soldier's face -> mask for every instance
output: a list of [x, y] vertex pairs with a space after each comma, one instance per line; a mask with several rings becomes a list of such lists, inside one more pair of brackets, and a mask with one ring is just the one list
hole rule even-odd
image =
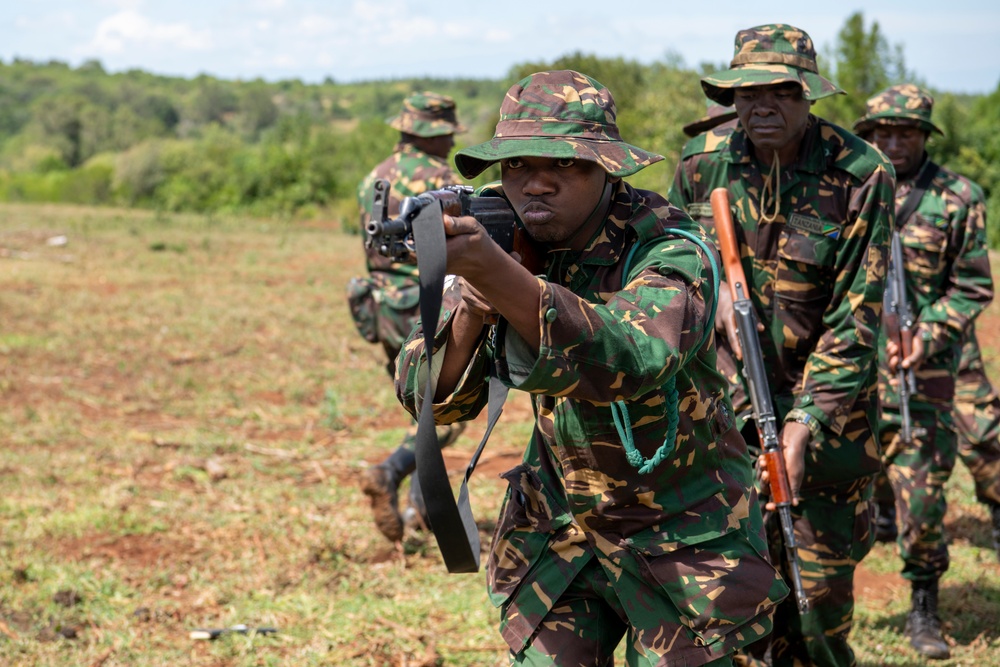
[[895, 168], [897, 179], [902, 180], [914, 175], [919, 168], [923, 157], [928, 134], [925, 130], [915, 127], [883, 125], [876, 125], [871, 134], [871, 140], [890, 160]]
[[431, 155], [446, 159], [454, 145], [454, 135], [449, 134], [432, 137], [422, 138], [422, 143], [421, 150]]
[[776, 151], [782, 164], [788, 164], [795, 161], [808, 120], [810, 102], [803, 97], [801, 85], [793, 83], [772, 84], [734, 89], [734, 104], [741, 123], [754, 146], [757, 157], [767, 164], [771, 162]]
[[601, 200], [608, 174], [596, 163], [586, 160], [520, 157], [501, 160], [502, 182], [504, 191], [531, 237], [540, 242], [580, 250], [586, 245], [593, 233], [603, 221], [603, 215], [592, 215]]

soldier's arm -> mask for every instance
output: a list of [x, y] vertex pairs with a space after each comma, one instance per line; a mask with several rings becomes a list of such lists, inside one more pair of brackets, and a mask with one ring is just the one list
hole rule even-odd
[[925, 330], [930, 334], [924, 348], [926, 358], [959, 342], [970, 323], [989, 305], [993, 297], [993, 285], [987, 249], [985, 219], [986, 211], [982, 200], [973, 199], [969, 202], [957, 202], [955, 197], [949, 197], [945, 206], [951, 209], [948, 244], [946, 290], [942, 297], [923, 310], [918, 316], [918, 337]]
[[795, 407], [810, 414], [839, 435], [858, 396], [869, 385], [872, 364], [876, 362], [877, 339], [881, 328], [882, 301], [887, 264], [888, 241], [894, 214], [894, 190], [892, 173], [882, 164], [862, 184], [851, 189], [848, 218], [845, 222], [842, 241], [835, 264], [834, 295], [823, 317], [824, 329], [806, 363], [802, 385], [796, 392]]

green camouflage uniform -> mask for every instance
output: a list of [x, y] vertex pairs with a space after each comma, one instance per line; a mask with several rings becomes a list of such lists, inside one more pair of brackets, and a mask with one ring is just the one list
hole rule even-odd
[[[946, 510], [945, 486], [956, 461], [956, 434], [952, 416], [962, 341], [976, 318], [992, 300], [993, 291], [985, 232], [985, 209], [981, 189], [972, 182], [934, 163], [925, 154], [921, 169], [933, 172], [932, 180], [913, 214], [906, 220], [897, 219], [906, 270], [906, 294], [914, 319], [914, 335], [922, 338], [925, 351], [923, 361], [915, 371], [916, 391], [910, 398], [911, 422], [917, 430], [909, 444], [902, 442], [897, 374], [888, 370], [884, 336], [880, 348], [880, 393], [882, 400], [881, 438], [887, 475], [895, 498], [899, 532], [897, 540], [904, 563], [903, 576], [910, 580], [937, 580], [948, 568], [948, 548], [942, 525]], [[892, 86], [867, 101], [867, 114], [854, 125], [857, 132], [865, 137], [878, 125], [912, 126], [930, 132], [941, 132], [930, 121], [933, 99], [912, 83]], [[901, 209], [917, 178], [917, 174], [896, 184], [896, 210]]]
[[[695, 218], [714, 236], [714, 220], [709, 201], [712, 190], [723, 186], [729, 192], [738, 242], [756, 313], [765, 330], [758, 333], [779, 424], [794, 419], [813, 423], [814, 434], [805, 454], [805, 473], [798, 505], [791, 508], [804, 586], [812, 609], [801, 617], [791, 597], [778, 607], [770, 649], [774, 665], [853, 665], [855, 660], [847, 639], [853, 622], [853, 571], [874, 543], [871, 480], [881, 467], [877, 428], [877, 373], [875, 363], [892, 214], [892, 169], [882, 154], [846, 130], [810, 114], [795, 163], [781, 166], [779, 185], [774, 188], [745, 131], [736, 119], [716, 127], [686, 143], [668, 198]], [[822, 98], [839, 90], [815, 72], [815, 55], [809, 35], [789, 25], [767, 25], [739, 32], [732, 67], [701, 79], [707, 96], [724, 106], [733, 103], [733, 87], [764, 85], [793, 81], [801, 85], [806, 100]], [[750, 407], [738, 364], [725, 336], [717, 337], [720, 366], [730, 380], [736, 412], [749, 415]], [[776, 513], [767, 518], [772, 559], [788, 567]], [[753, 647], [755, 656], [765, 647]]]
[[[454, 101], [447, 96], [426, 92], [413, 95], [404, 100], [400, 114], [388, 120], [388, 124], [403, 134], [392, 154], [372, 170], [361, 182], [357, 191], [360, 214], [360, 229], [364, 230], [372, 215], [373, 185], [376, 179], [387, 179], [390, 184], [388, 214], [395, 217], [403, 199], [463, 182], [444, 159], [424, 152], [408, 141], [406, 136], [431, 137], [464, 131], [456, 119]], [[391, 378], [394, 374], [396, 358], [404, 342], [419, 318], [419, 278], [416, 264], [396, 262], [379, 254], [375, 248], [366, 247], [366, 266], [370, 275], [351, 279], [348, 285], [348, 302], [359, 330], [369, 342], [380, 342], [387, 356], [386, 370]], [[362, 486], [365, 493], [371, 496], [377, 526], [390, 540], [401, 538], [402, 519], [396, 508], [395, 488], [415, 469], [415, 426], [411, 426], [397, 450], [375, 470], [370, 471]], [[464, 429], [464, 425], [438, 427], [437, 435], [442, 448], [452, 444]], [[415, 478], [409, 495], [413, 504], [422, 514], [422, 501]]]
[[[516, 664], [548, 665], [609, 664], [617, 643], [625, 633], [629, 666], [730, 664], [733, 651], [769, 633], [773, 607], [788, 591], [767, 559], [750, 458], [737, 428], [723, 378], [717, 373], [711, 326], [715, 295], [710, 257], [695, 243], [669, 230], [673, 227], [701, 236], [698, 226], [654, 192], [636, 190], [622, 181], [614, 187], [611, 207], [603, 225], [582, 252], [550, 250], [539, 282], [542, 292], [538, 310], [541, 349], [536, 356], [502, 318], [493, 338], [481, 341], [458, 388], [434, 408], [439, 424], [475, 418], [486, 402], [491, 367], [504, 384], [531, 394], [536, 422], [521, 465], [501, 475], [509, 484], [493, 538], [488, 565], [489, 598], [501, 609], [501, 632]], [[574, 72], [547, 72], [530, 76], [507, 92], [494, 141], [460, 152], [455, 161], [465, 177], [472, 177], [501, 155], [588, 159], [599, 163], [613, 176], [626, 176], [659, 159], [619, 140], [612, 97], [600, 83]], [[400, 358], [397, 393], [408, 410], [415, 412], [425, 370], [422, 333], [413, 333]], [[435, 361], [440, 360], [460, 294], [455, 284], [445, 290], [443, 312], [435, 334]], [[649, 472], [642, 474], [627, 457], [623, 441], [632, 439], [642, 457], [666, 456]], [[676, 439], [666, 440], [669, 418], [679, 412]], [[624, 276], [627, 254], [638, 248]], [[673, 377], [677, 395], [664, 387]], [[624, 431], [616, 430], [615, 415], [619, 413]]]
[[[955, 421], [958, 437], [958, 456], [967, 466], [974, 480], [977, 499], [992, 508], [1000, 507], [1000, 398], [987, 376], [976, 334], [974, 324], [970, 324], [964, 339], [955, 389]], [[995, 535], [994, 540], [1000, 540], [1000, 535]]]

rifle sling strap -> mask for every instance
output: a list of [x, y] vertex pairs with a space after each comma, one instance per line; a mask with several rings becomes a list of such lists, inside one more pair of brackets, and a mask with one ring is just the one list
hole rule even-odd
[[429, 521], [448, 571], [452, 573], [478, 572], [480, 562], [480, 535], [471, 510], [467, 484], [502, 410], [508, 390], [495, 376], [490, 381], [487, 426], [486, 431], [467, 468], [456, 502], [438, 441], [433, 414], [434, 396], [436, 389], [432, 363], [432, 353], [437, 322], [440, 314], [446, 267], [446, 240], [439, 212], [428, 206], [413, 221], [412, 226], [417, 255], [420, 292], [419, 303], [427, 362], [427, 382], [420, 407], [415, 441], [416, 471]]

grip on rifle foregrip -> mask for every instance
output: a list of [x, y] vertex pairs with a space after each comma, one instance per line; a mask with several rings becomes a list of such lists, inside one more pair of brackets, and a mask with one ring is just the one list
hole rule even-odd
[[741, 261], [738, 245], [736, 240], [734, 224], [730, 208], [728, 191], [722, 187], [712, 190], [710, 200], [719, 248], [725, 269], [725, 274], [734, 300], [738, 300], [737, 285], [747, 285]]
[[778, 449], [763, 453], [765, 464], [769, 479], [768, 479], [771, 498], [777, 505], [788, 504], [792, 503], [792, 495], [782, 452]]

